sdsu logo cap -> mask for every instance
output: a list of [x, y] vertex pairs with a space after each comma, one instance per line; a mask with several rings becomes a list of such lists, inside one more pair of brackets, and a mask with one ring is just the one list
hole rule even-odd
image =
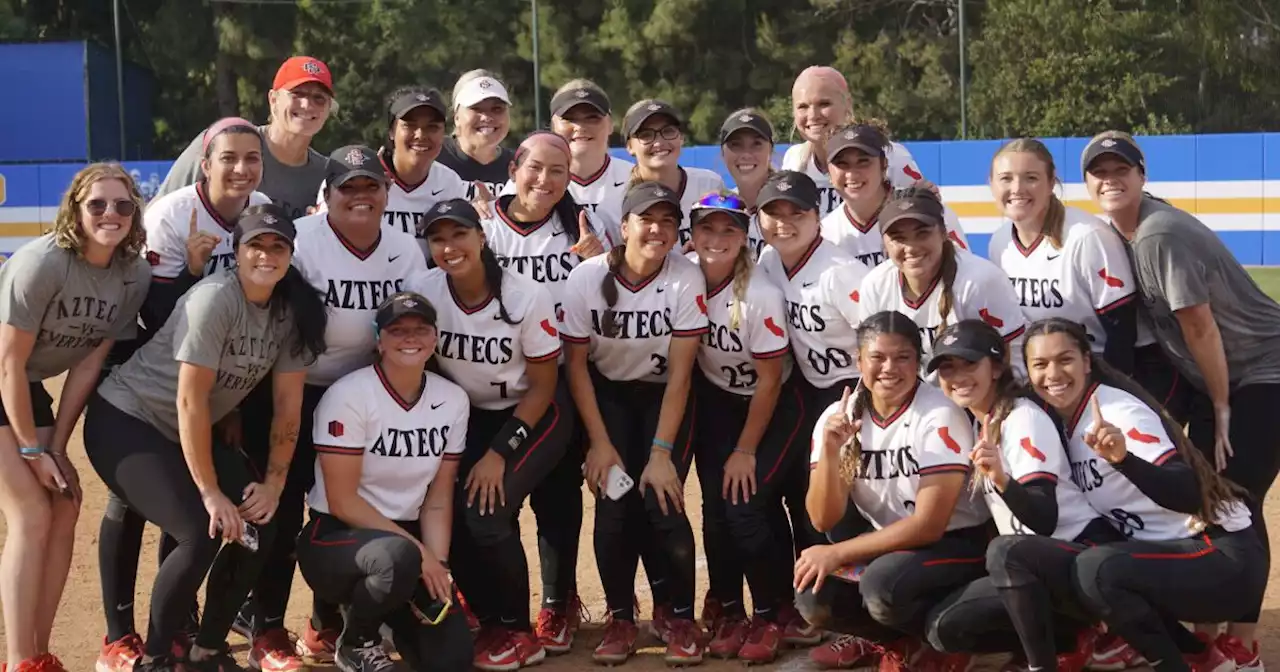
[[271, 87], [275, 90], [291, 90], [303, 84], [314, 82], [323, 86], [332, 97], [334, 95], [332, 75], [327, 65], [320, 60], [307, 56], [294, 56], [285, 61], [278, 70]]
[[337, 149], [330, 155], [327, 166], [326, 184], [328, 188], [336, 188], [348, 181], [360, 177], [366, 177], [387, 184], [388, 179], [382, 167], [381, 162], [375, 151], [366, 146], [356, 145], [349, 145]]
[[1003, 361], [1006, 353], [1006, 344], [1001, 335], [991, 326], [982, 320], [967, 319], [951, 325], [943, 330], [934, 346], [934, 352], [926, 368], [928, 373], [933, 373], [946, 357], [956, 357], [972, 363], [976, 363], [988, 357]]
[[624, 197], [621, 213], [623, 217], [633, 214], [644, 213], [654, 206], [665, 203], [673, 207], [676, 213], [677, 220], [683, 219], [681, 203], [675, 192], [657, 182], [642, 182], [629, 187]]
[[751, 131], [763, 138], [771, 144], [775, 144], [773, 128], [769, 120], [762, 114], [753, 110], [742, 110], [732, 114], [723, 122], [719, 135], [720, 144], [725, 145], [734, 133], [744, 130]]
[[889, 144], [889, 140], [879, 128], [866, 124], [857, 124], [838, 128], [827, 141], [827, 152], [828, 162], [832, 161], [843, 151], [850, 149], [856, 149], [870, 156], [884, 157], [886, 153], [885, 149]]
[[422, 295], [412, 292], [399, 292], [386, 298], [377, 309], [375, 316], [375, 325], [378, 331], [381, 331], [402, 317], [410, 315], [418, 316], [430, 325], [435, 326], [437, 322], [437, 314], [432, 304]]
[[282, 207], [268, 203], [250, 206], [243, 211], [233, 231], [233, 247], [237, 246], [263, 234], [275, 234], [285, 239], [293, 248], [296, 235], [296, 229], [293, 220]]
[[424, 236], [432, 225], [438, 222], [446, 220], [452, 221], [468, 228], [481, 229], [482, 225], [478, 212], [466, 199], [455, 198], [438, 202], [427, 212], [420, 225], [420, 231]]
[[763, 209], [769, 204], [776, 201], [783, 200], [791, 203], [805, 211], [818, 210], [819, 194], [816, 185], [812, 179], [805, 174], [797, 171], [784, 170], [773, 173], [768, 177], [757, 198], [757, 209]]
[[550, 104], [552, 116], [563, 118], [568, 111], [579, 105], [586, 105], [593, 108], [601, 114], [607, 117], [610, 113], [610, 102], [607, 96], [602, 91], [589, 87], [570, 88], [553, 97]]
[[1136, 166], [1145, 174], [1146, 170], [1144, 154], [1133, 139], [1126, 134], [1116, 131], [1108, 131], [1101, 134], [1088, 144], [1082, 154], [1081, 165], [1083, 173], [1087, 173], [1091, 165], [1099, 158], [1105, 155], [1111, 155], [1132, 166]]

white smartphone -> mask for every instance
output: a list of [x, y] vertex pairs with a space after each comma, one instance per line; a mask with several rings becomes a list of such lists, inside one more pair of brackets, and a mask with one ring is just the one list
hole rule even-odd
[[610, 468], [607, 479], [607, 483], [602, 484], [602, 489], [606, 497], [616, 501], [623, 497], [634, 485], [634, 480], [627, 474], [623, 468], [615, 464]]

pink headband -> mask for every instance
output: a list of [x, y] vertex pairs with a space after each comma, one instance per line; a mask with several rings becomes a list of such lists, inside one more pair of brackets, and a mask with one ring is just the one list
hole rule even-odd
[[544, 144], [553, 147], [564, 154], [566, 158], [571, 159], [571, 151], [568, 143], [563, 137], [550, 131], [540, 130], [532, 133], [523, 140], [515, 152], [514, 161], [518, 163], [524, 156], [536, 146]]
[[202, 141], [202, 154], [206, 154], [214, 139], [220, 134], [232, 127], [241, 126], [245, 126], [255, 129], [256, 134], [256, 126], [251, 122], [245, 119], [238, 117], [226, 117], [217, 121], [209, 127], [204, 133]]

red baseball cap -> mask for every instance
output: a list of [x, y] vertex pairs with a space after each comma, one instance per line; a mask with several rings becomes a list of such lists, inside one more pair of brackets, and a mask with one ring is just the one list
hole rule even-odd
[[324, 86], [333, 96], [333, 85], [331, 72], [325, 63], [317, 59], [307, 56], [294, 56], [285, 61], [278, 70], [274, 80], [272, 88], [276, 90], [290, 90], [306, 83], [314, 82]]

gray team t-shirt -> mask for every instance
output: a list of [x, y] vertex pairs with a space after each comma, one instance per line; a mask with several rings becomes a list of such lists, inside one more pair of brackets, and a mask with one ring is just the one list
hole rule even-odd
[[27, 376], [33, 382], [57, 376], [75, 366], [106, 339], [127, 340], [136, 337], [138, 312], [147, 294], [150, 283], [149, 265], [140, 257], [130, 260], [113, 259], [108, 268], [98, 268], [88, 263], [72, 251], [58, 247], [52, 234], [46, 234], [21, 246], [0, 268], [0, 321], [23, 331], [36, 334], [36, 341], [27, 363]]
[[217, 422], [233, 410], [250, 391], [272, 371], [289, 372], [304, 370], [305, 362], [292, 354], [294, 328], [291, 317], [273, 318], [267, 309], [247, 302], [234, 269], [228, 269], [200, 281], [181, 297], [167, 321], [151, 340], [111, 374], [98, 390], [100, 395], [118, 409], [155, 427], [174, 442], [179, 441], [178, 418], [176, 398], [180, 365], [184, 362], [216, 370], [216, 379], [209, 398], [211, 422]]
[[1280, 383], [1280, 306], [1262, 291], [1214, 232], [1193, 216], [1166, 203], [1150, 198], [1144, 198], [1139, 215], [1140, 224], [1131, 245], [1139, 288], [1157, 340], [1173, 360], [1176, 366], [1203, 391], [1205, 383], [1186, 344], [1174, 311], [1205, 303], [1209, 304], [1221, 335], [1232, 387], [1262, 383]]
[[[313, 149], [309, 149], [306, 165], [294, 166], [283, 164], [264, 146], [262, 183], [257, 190], [268, 196], [276, 205], [283, 208], [294, 218], [304, 216], [308, 207], [315, 205], [317, 194], [326, 175], [327, 158]], [[204, 176], [201, 169], [203, 133], [195, 138], [176, 160], [152, 200], [197, 182]], [[265, 139], [267, 126], [259, 126], [259, 130]]]

